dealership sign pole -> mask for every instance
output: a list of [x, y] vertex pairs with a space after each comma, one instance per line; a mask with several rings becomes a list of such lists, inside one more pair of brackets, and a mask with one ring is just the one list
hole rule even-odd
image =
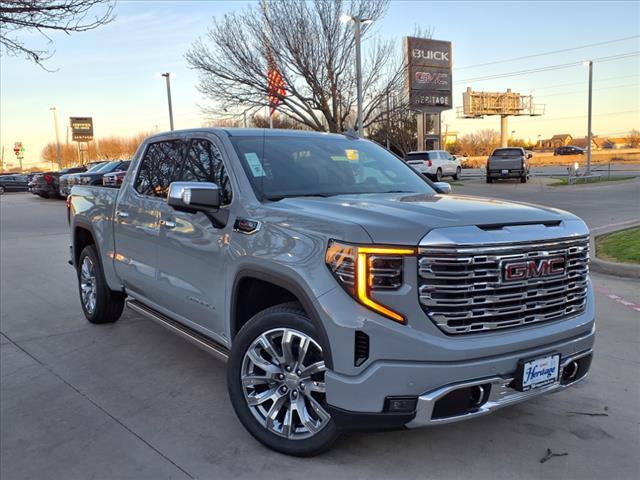
[[452, 108], [452, 49], [451, 42], [412, 37], [405, 37], [404, 42], [406, 65], [406, 85], [409, 97], [409, 108], [418, 112], [418, 150], [427, 149], [427, 142], [430, 148], [442, 148], [440, 137], [441, 112]]

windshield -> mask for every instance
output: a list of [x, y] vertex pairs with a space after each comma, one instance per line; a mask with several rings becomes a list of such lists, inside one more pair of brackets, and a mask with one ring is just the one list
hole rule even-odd
[[88, 172], [95, 172], [97, 171], [101, 168], [105, 166], [106, 162], [102, 162], [104, 163], [100, 163], [92, 165], [87, 171]]
[[504, 149], [500, 149], [494, 150], [492, 156], [497, 157], [506, 157], [521, 156], [523, 151], [518, 148], [506, 148]]
[[372, 142], [331, 136], [311, 136], [284, 136], [280, 137], [248, 136], [230, 137], [231, 141], [258, 198], [270, 200], [298, 196], [328, 196], [346, 194], [391, 193], [436, 194], [423, 178], [401, 160]]

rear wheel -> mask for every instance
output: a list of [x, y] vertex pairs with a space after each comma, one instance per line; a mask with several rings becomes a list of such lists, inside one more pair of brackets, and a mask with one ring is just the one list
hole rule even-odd
[[94, 245], [89, 245], [83, 249], [80, 255], [77, 268], [79, 292], [83, 311], [86, 318], [89, 322], [97, 324], [116, 322], [121, 316], [124, 306], [125, 295], [121, 292], [110, 290], [107, 285], [97, 251]]
[[1, 185], [0, 186], [0, 195], [4, 194], [5, 192], [5, 187]]
[[493, 178], [489, 175], [487, 175], [486, 178], [486, 183], [490, 184], [491, 183], [493, 182]]
[[303, 456], [317, 455], [330, 448], [339, 434], [326, 406], [324, 353], [313, 324], [298, 304], [284, 304], [269, 308], [257, 314], [243, 327], [234, 340], [228, 367], [228, 389], [233, 406], [242, 424], [256, 439], [271, 449], [290, 455]]
[[525, 175], [520, 178], [520, 183], [526, 183], [527, 181], [527, 176]]
[[456, 169], [456, 173], [453, 175], [453, 179], [455, 180], [459, 180], [461, 176], [461, 167], [457, 167]]

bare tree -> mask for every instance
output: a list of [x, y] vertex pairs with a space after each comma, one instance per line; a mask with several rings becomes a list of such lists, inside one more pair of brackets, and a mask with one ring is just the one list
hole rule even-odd
[[627, 146], [630, 148], [636, 148], [640, 147], [640, 131], [636, 130], [637, 129], [632, 129], [629, 133], [626, 138], [627, 142]]
[[23, 56], [41, 66], [42, 62], [50, 58], [54, 53], [51, 48], [43, 49], [27, 45], [24, 40], [20, 38], [20, 33], [24, 34], [34, 30], [42, 34], [50, 46], [53, 42], [48, 33], [55, 31], [60, 31], [67, 34], [88, 31], [110, 22], [113, 18], [113, 9], [115, 4], [113, 0], [0, 0], [0, 43], [8, 55]]
[[[214, 20], [205, 39], [198, 39], [186, 54], [187, 62], [200, 73], [199, 91], [215, 103], [207, 111], [214, 114], [226, 109], [251, 108], [256, 112], [268, 104], [268, 86], [267, 75], [270, 57], [278, 68], [285, 84], [286, 94], [279, 97], [281, 114], [314, 130], [338, 132], [352, 125], [352, 111], [355, 107], [355, 69], [353, 24], [340, 22], [340, 16], [346, 13], [375, 21], [384, 16], [389, 0], [320, 0], [313, 2], [298, 0], [267, 2], [263, 0], [258, 6], [252, 6], [240, 13], [232, 13]], [[371, 39], [368, 45], [369, 55], [363, 61], [364, 119], [365, 128], [379, 120], [384, 110], [379, 108], [385, 98], [385, 92], [397, 90], [404, 80], [401, 56], [396, 56], [392, 43]], [[366, 24], [362, 26], [363, 40], [371, 36], [370, 26]]]

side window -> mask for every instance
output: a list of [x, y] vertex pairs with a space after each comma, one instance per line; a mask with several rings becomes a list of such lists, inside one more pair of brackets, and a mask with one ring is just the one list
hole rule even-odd
[[170, 183], [175, 180], [174, 176], [177, 170], [175, 166], [179, 165], [182, 158], [184, 147], [184, 142], [177, 140], [169, 141], [150, 144], [146, 151], [142, 160], [134, 186], [137, 192], [143, 195], [162, 197], [166, 197]]
[[210, 182], [216, 184], [220, 191], [222, 205], [227, 205], [231, 203], [232, 197], [232, 191], [230, 181], [224, 165], [221, 152], [218, 147], [209, 141], [201, 139], [194, 139], [192, 141], [182, 169], [181, 181]]

